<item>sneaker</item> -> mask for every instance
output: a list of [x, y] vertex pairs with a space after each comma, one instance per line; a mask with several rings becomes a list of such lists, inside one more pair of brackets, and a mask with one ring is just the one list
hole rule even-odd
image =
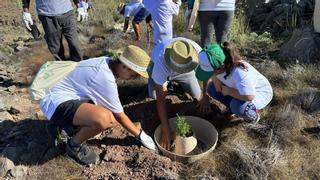
[[86, 144], [80, 144], [72, 147], [70, 144], [70, 140], [69, 139], [66, 147], [66, 151], [69, 157], [73, 158], [75, 160], [79, 163], [83, 165], [93, 164], [99, 161], [99, 156], [95, 154], [95, 152], [89, 148]]
[[63, 131], [58, 127], [59, 126], [51, 122], [46, 126], [47, 133], [49, 134], [49, 143], [51, 144], [58, 150], [62, 153], [65, 152], [66, 145], [68, 137], [67, 134], [63, 133]]

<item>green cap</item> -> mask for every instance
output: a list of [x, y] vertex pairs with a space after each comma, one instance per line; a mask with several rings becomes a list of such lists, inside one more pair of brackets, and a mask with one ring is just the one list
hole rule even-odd
[[224, 53], [220, 45], [216, 44], [212, 44], [207, 46], [200, 52], [199, 57], [199, 64], [197, 68], [196, 69], [196, 78], [202, 81], [207, 81], [213, 75], [215, 70], [220, 68], [226, 58]]

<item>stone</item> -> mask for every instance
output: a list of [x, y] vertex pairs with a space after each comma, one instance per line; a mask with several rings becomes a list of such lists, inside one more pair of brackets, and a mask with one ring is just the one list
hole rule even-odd
[[14, 85], [10, 86], [9, 85], [8, 90], [9, 92], [14, 93], [16, 91], [17, 87]]
[[0, 120], [2, 121], [9, 120], [13, 121], [13, 116], [12, 118], [11, 114], [6, 111], [2, 111], [1, 113], [0, 111]]
[[22, 165], [17, 166], [13, 167], [10, 171], [10, 175], [13, 177], [17, 178], [21, 178], [27, 174], [27, 167]]
[[16, 46], [14, 49], [15, 52], [23, 51], [23, 50], [27, 49], [27, 47], [21, 46]]
[[12, 115], [16, 115], [20, 113], [21, 111], [20, 110], [15, 108], [16, 107], [9, 107], [11, 108], [7, 111]]
[[25, 42], [21, 40], [19, 41], [18, 41], [15, 43], [19, 46], [23, 47], [25, 44]]
[[9, 159], [4, 157], [0, 157], [0, 177], [3, 177], [7, 175], [8, 171], [9, 171], [14, 167], [14, 163]]

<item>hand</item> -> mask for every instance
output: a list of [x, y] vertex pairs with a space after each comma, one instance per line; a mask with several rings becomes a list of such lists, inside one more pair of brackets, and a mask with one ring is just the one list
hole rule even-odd
[[77, 8], [77, 12], [78, 16], [77, 17], [77, 21], [80, 22], [87, 21], [89, 16], [86, 8], [84, 7], [79, 7], [81, 8]]
[[171, 144], [171, 136], [170, 129], [168, 128], [163, 128], [161, 134], [160, 143], [161, 147], [165, 148], [166, 150], [170, 150]]
[[210, 103], [209, 101], [209, 97], [207, 94], [203, 96], [202, 97], [198, 103], [197, 106], [200, 110], [200, 112], [204, 113], [205, 114], [210, 113], [211, 111]]
[[231, 88], [230, 88], [226, 86], [222, 85], [222, 94], [225, 96], [227, 96], [231, 94]]
[[137, 138], [145, 147], [152, 150], [157, 151], [157, 148], [152, 138], [148, 135], [142, 130], [141, 131]]
[[33, 21], [30, 13], [28, 12], [23, 12], [22, 16], [22, 20], [24, 24], [29, 31], [31, 31], [31, 29], [30, 25], [33, 25]]

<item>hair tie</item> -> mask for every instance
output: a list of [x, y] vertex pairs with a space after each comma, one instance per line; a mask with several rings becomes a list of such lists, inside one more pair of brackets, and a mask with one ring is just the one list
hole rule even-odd
[[220, 46], [223, 50], [224, 46], [223, 43], [222, 45], [221, 43]]

